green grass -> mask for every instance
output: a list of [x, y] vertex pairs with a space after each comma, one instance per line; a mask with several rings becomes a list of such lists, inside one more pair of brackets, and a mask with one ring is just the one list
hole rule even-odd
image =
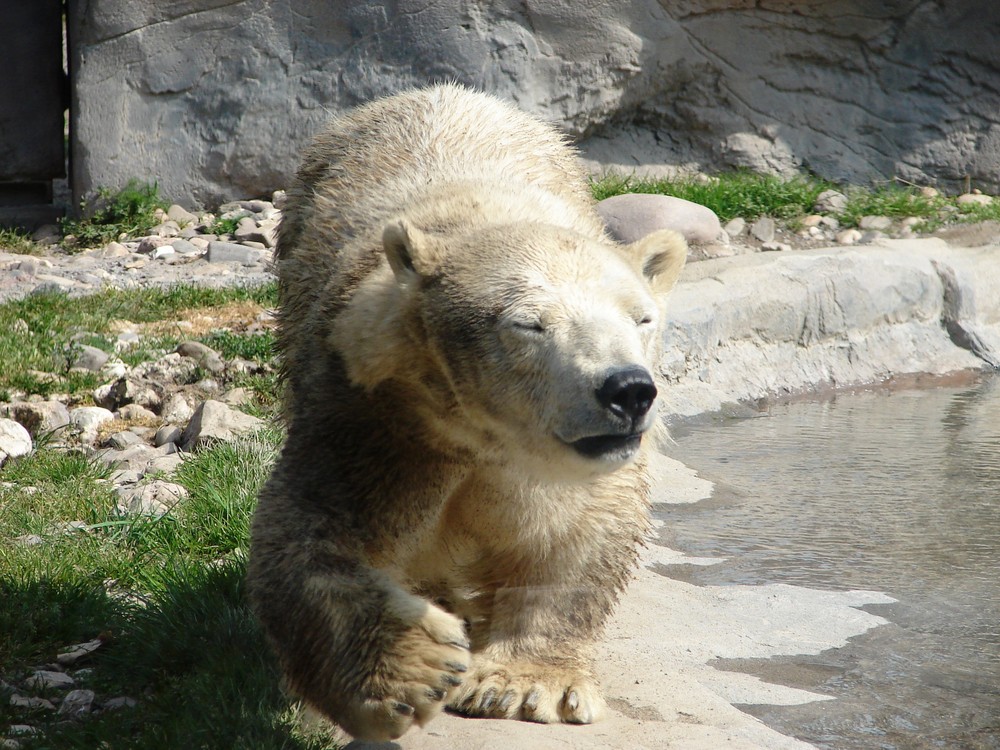
[[[95, 713], [71, 723], [49, 710], [11, 707], [7, 688], [0, 688], [0, 737], [10, 724], [32, 724], [40, 733], [19, 739], [25, 749], [159, 748], [172, 747], [318, 750], [334, 746], [327, 730], [303, 721], [300, 706], [283, 693], [275, 662], [247, 603], [244, 584], [250, 525], [257, 494], [272, 465], [284, 434], [276, 423], [278, 378], [270, 368], [239, 376], [231, 384], [251, 388], [255, 400], [245, 409], [271, 423], [255, 435], [230, 443], [215, 443], [190, 454], [169, 480], [185, 486], [189, 496], [161, 518], [119, 516], [108, 466], [43, 438], [30, 455], [7, 461], [0, 474], [0, 678], [18, 694], [57, 698], [59, 690], [39, 691], [24, 684], [28, 676], [74, 644], [100, 638], [103, 647], [69, 670], [79, 687], [95, 690], [98, 702], [125, 695], [138, 701], [137, 707]], [[108, 321], [121, 318], [140, 323], [174, 319], [180, 311], [250, 301], [269, 308], [277, 304], [274, 284], [258, 288], [211, 289], [183, 286], [162, 290], [109, 291], [75, 299], [56, 292], [34, 295], [0, 305], [0, 393], [21, 387], [43, 393], [95, 387], [98, 376], [67, 372], [73, 354], [65, 348], [72, 338], [110, 351], [115, 338]], [[273, 359], [273, 333], [241, 334], [219, 330], [199, 337], [226, 358], [241, 357], [266, 365]], [[176, 345], [175, 337], [155, 335], [126, 355], [135, 364]]]
[[[76, 238], [66, 243], [70, 247], [86, 248], [100, 246], [124, 236], [135, 237], [147, 234], [151, 228], [160, 222], [155, 215], [156, 209], [166, 209], [169, 205], [159, 194], [156, 184], [144, 184], [132, 179], [125, 187], [118, 191], [102, 188], [98, 189], [97, 208], [83, 219], [63, 219], [60, 224], [65, 238]], [[81, 211], [87, 208], [83, 205]]]
[[596, 201], [626, 193], [652, 193], [682, 198], [711, 208], [724, 223], [738, 216], [751, 221], [764, 215], [787, 221], [793, 228], [797, 219], [812, 213], [816, 198], [825, 190], [836, 189], [844, 193], [848, 200], [845, 210], [835, 216], [843, 227], [854, 227], [867, 215], [886, 216], [893, 219], [912, 217], [923, 219], [918, 231], [932, 231], [948, 223], [991, 220], [1000, 220], [1000, 199], [987, 206], [975, 204], [959, 206], [953, 198], [944, 196], [926, 197], [916, 187], [895, 183], [870, 188], [837, 186], [827, 181], [809, 176], [784, 178], [742, 171], [704, 178], [652, 179], [610, 174], [590, 183]]
[[[304, 728], [296, 705], [280, 691], [280, 679], [266, 643], [247, 604], [244, 580], [250, 521], [257, 493], [275, 457], [282, 434], [268, 427], [251, 438], [213, 445], [190, 456], [172, 479], [188, 489], [190, 496], [161, 520], [118, 518], [104, 467], [77, 454], [44, 448], [4, 468], [4, 480], [14, 484], [0, 489], [0, 637], [0, 677], [23, 694], [38, 694], [22, 684], [33, 669], [50, 662], [67, 646], [100, 637], [105, 645], [79, 665], [78, 686], [95, 690], [99, 701], [126, 695], [139, 701], [137, 708], [103, 712], [69, 724], [49, 711], [16, 709], [0, 699], [0, 726], [28, 722], [43, 732], [23, 743], [24, 748], [156, 748], [173, 747], [319, 750], [331, 744], [322, 730]], [[27, 533], [39, 534], [43, 542], [28, 546], [14, 540]], [[67, 533], [59, 528], [72, 521], [83, 521], [87, 528]]]
[[[210, 228], [210, 233], [218, 235], [232, 235], [238, 227], [240, 217], [219, 218], [214, 221]], [[248, 211], [245, 215], [250, 215]]]
[[[12, 390], [43, 395], [88, 392], [100, 384], [96, 374], [70, 372], [71, 352], [67, 347], [75, 334], [86, 333], [80, 343], [90, 343], [110, 352], [115, 337], [108, 331], [109, 321], [116, 319], [140, 323], [168, 319], [185, 309], [223, 305], [229, 302], [252, 301], [268, 308], [276, 305], [276, 284], [261, 287], [214, 289], [178, 285], [167, 289], [109, 290], [84, 297], [70, 299], [63, 293], [55, 292], [35, 294], [0, 305], [0, 361], [5, 365], [0, 370], [0, 399], [6, 398]], [[207, 337], [209, 345], [217, 340], [224, 349], [223, 356], [233, 356], [234, 351], [245, 352], [250, 359], [261, 359], [272, 349], [272, 335], [243, 336], [219, 334], [216, 338]], [[183, 338], [180, 332], [175, 336], [164, 336], [147, 339], [137, 350], [123, 353], [123, 360], [133, 365], [177, 344]]]
[[41, 251], [39, 246], [33, 241], [28, 233], [19, 230], [0, 227], [0, 251], [10, 252], [20, 254], [33, 254]]
[[677, 197], [707, 206], [715, 212], [721, 221], [726, 222], [738, 216], [747, 219], [754, 219], [765, 215], [777, 218], [792, 218], [810, 213], [819, 194], [832, 187], [830, 183], [807, 177], [787, 179], [748, 172], [734, 172], [703, 180], [689, 179], [649, 179], [615, 175], [608, 175], [592, 183], [592, 191], [597, 200], [626, 193], [651, 193]]

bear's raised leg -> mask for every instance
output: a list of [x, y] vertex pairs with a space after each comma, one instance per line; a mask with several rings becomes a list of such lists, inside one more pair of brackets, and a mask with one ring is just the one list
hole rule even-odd
[[265, 489], [256, 521], [249, 573], [251, 597], [255, 611], [272, 641], [291, 691], [359, 739], [382, 741], [398, 738], [414, 724], [422, 725], [434, 717], [452, 697], [470, 666], [469, 643], [462, 620], [427, 601], [405, 591], [384, 574], [367, 565], [363, 554], [348, 543], [338, 544], [332, 540], [350, 538], [349, 534], [328, 533], [329, 520], [310, 516], [297, 507], [294, 515], [284, 511], [284, 524], [274, 524], [269, 516], [285, 502]]

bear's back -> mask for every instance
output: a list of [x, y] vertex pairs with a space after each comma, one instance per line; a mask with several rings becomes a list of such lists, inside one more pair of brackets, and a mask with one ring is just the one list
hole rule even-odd
[[[319, 231], [333, 242], [331, 249], [381, 229], [384, 222], [421, 199], [430, 186], [462, 181], [510, 185], [520, 183], [534, 186], [582, 206], [590, 203], [585, 176], [564, 137], [553, 127], [527, 115], [492, 96], [450, 84], [415, 90], [366, 104], [334, 120], [310, 145], [289, 198], [278, 256], [282, 260], [299, 252], [298, 241], [303, 232]], [[301, 248], [314, 253], [316, 248]]]

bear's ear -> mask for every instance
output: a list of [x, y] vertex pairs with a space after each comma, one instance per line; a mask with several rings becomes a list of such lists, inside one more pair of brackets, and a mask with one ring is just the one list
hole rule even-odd
[[389, 223], [383, 231], [383, 248], [394, 274], [399, 281], [408, 281], [420, 276], [429, 276], [435, 272], [441, 260], [441, 253], [437, 242], [430, 236], [411, 224], [407, 219], [400, 218]]
[[655, 293], [664, 294], [673, 288], [686, 261], [688, 250], [687, 244], [682, 235], [672, 230], [658, 230], [629, 245], [625, 246], [624, 251], [639, 267]]

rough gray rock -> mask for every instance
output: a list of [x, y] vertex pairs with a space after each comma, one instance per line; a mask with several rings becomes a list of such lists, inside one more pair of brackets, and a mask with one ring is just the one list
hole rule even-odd
[[57, 401], [43, 401], [39, 402], [17, 402], [0, 405], [0, 415], [14, 420], [23, 426], [33, 438], [61, 430], [70, 424], [69, 411], [65, 405]]
[[210, 399], [201, 404], [191, 418], [183, 434], [181, 442], [186, 450], [191, 450], [207, 440], [218, 440], [229, 441], [239, 434], [255, 430], [264, 425], [262, 420], [234, 409], [221, 402]]
[[134, 516], [138, 515], [158, 518], [173, 510], [171, 509], [189, 495], [186, 488], [178, 484], [160, 480], [156, 480], [136, 487], [119, 488], [120, 501], [116, 505], [116, 512], [123, 516]]
[[106, 0], [70, 5], [74, 192], [91, 195], [98, 186], [118, 187], [139, 174], [154, 174], [165, 196], [211, 206], [234, 195], [261, 195], [289, 184], [303, 146], [329, 116], [368, 99], [409, 86], [448, 79], [483, 88], [562, 126], [582, 143], [593, 164], [714, 170], [736, 167], [782, 172], [805, 168], [832, 180], [859, 182], [894, 176], [956, 188], [966, 177], [989, 193], [1000, 189], [1000, 64], [995, 53], [1000, 4], [974, 1], [899, 0], [871, 5], [848, 0], [747, 3], [742, 0], [640, 0], [636, 2], [547, 0], [477, 4], [412, 0], [387, 3], [304, 0], [162, 3], [151, 0]]
[[38, 689], [65, 689], [75, 686], [75, 680], [69, 675], [63, 672], [48, 670], [37, 670], [26, 680], [26, 684], [31, 687]]
[[621, 243], [632, 243], [654, 231], [662, 229], [672, 229], [681, 233], [690, 244], [705, 244], [714, 242], [719, 235], [721, 227], [718, 217], [712, 210], [702, 205], [671, 196], [648, 194], [625, 194], [601, 200], [597, 205], [598, 212], [604, 220], [611, 235]]
[[69, 692], [64, 698], [58, 710], [58, 714], [73, 719], [81, 718], [90, 713], [93, 704], [96, 697], [94, 691], [86, 689], [77, 689]]

